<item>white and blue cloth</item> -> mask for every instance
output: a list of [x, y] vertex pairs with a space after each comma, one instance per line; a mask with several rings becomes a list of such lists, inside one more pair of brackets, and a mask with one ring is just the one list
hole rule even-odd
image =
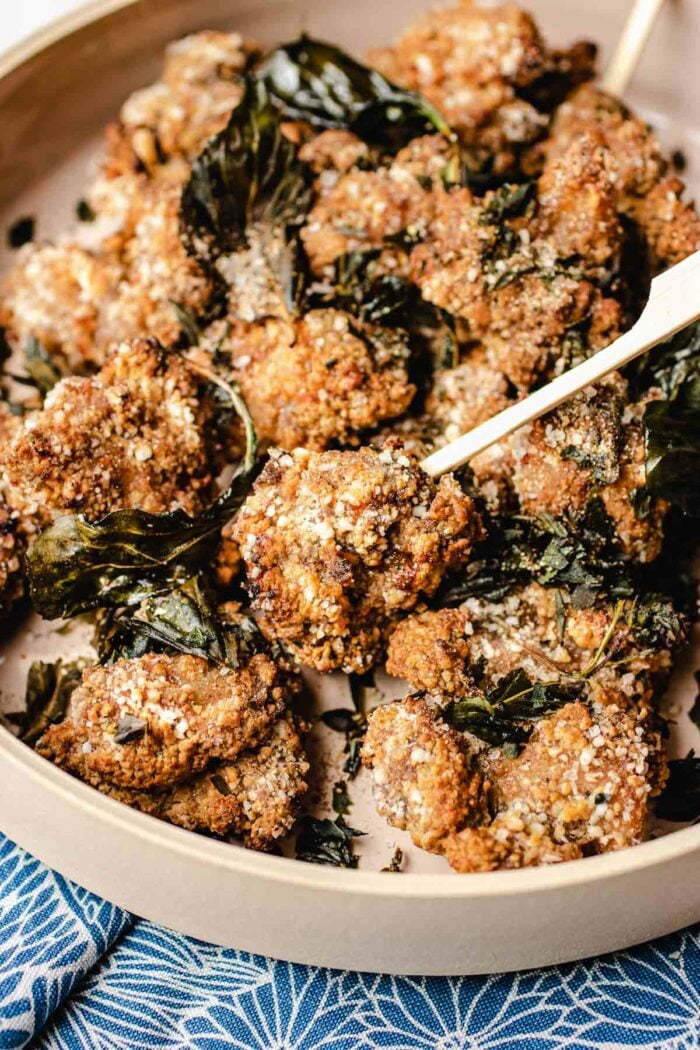
[[287, 963], [199, 942], [137, 918], [73, 885], [0, 835], [0, 1050], [29, 1046], [59, 1050], [161, 1050], [237, 1048], [241, 1050], [379, 1050], [616, 1050], [626, 1048], [689, 1050], [700, 1047], [700, 926], [653, 943], [596, 960], [516, 974], [453, 978], [406, 978], [350, 973]]

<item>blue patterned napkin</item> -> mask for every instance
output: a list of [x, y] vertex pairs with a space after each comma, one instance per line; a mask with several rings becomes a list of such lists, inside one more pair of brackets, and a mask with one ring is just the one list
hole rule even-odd
[[670, 936], [653, 944], [592, 961], [525, 973], [482, 977], [416, 979], [366, 975], [289, 964], [196, 941], [131, 916], [70, 883], [0, 835], [0, 1048], [33, 1047], [90, 1050], [197, 1048], [201, 1050], [361, 1050], [366, 1047], [405, 1050], [560, 1050], [635, 1048], [700, 1048], [700, 927]]

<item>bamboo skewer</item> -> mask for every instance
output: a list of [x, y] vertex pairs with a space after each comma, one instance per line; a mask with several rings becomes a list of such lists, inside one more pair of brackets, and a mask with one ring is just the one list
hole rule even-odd
[[617, 96], [624, 94], [633, 74], [664, 1], [665, 0], [636, 0], [626, 22], [616, 49], [601, 79], [601, 87], [606, 91]]
[[432, 477], [457, 469], [471, 458], [521, 427], [555, 408], [581, 390], [621, 367], [700, 318], [700, 250], [653, 279], [646, 306], [634, 326], [607, 347], [546, 385], [422, 460], [422, 469]]

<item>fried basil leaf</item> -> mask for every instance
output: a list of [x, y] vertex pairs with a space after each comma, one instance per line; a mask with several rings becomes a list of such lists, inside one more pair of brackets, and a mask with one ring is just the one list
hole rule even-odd
[[30, 596], [35, 609], [45, 618], [70, 617], [92, 609], [137, 605], [149, 595], [166, 593], [197, 571], [218, 540], [219, 531], [243, 503], [251, 485], [255, 466], [256, 442], [252, 422], [242, 399], [235, 388], [217, 379], [217, 383], [226, 387], [231, 403], [245, 424], [246, 450], [244, 460], [236, 469], [228, 487], [209, 508], [195, 518], [180, 510], [158, 514], [135, 509], [115, 510], [93, 523], [81, 515], [66, 515], [59, 518], [36, 539], [28, 551], [27, 566]]
[[333, 786], [332, 797], [332, 809], [340, 816], [344, 816], [348, 814], [352, 805], [352, 801], [347, 790], [347, 786], [346, 782], [341, 780], [336, 782]]
[[135, 616], [117, 618], [117, 624], [124, 633], [122, 637], [127, 640], [141, 637], [147, 641], [149, 648], [158, 651], [174, 651], [201, 657], [215, 663], [239, 669], [255, 653], [265, 651], [269, 648], [254, 619], [250, 617], [242, 617], [233, 624], [220, 620], [200, 578], [193, 577], [171, 592], [146, 598]]
[[353, 839], [366, 834], [347, 825], [341, 815], [335, 821], [327, 818], [321, 819], [306, 814], [299, 822], [299, 831], [296, 842], [296, 858], [308, 862], [339, 867], [356, 868], [359, 860], [353, 851]]
[[346, 757], [342, 771], [348, 774], [349, 779], [354, 779], [360, 768], [360, 754], [362, 745], [367, 728], [367, 719], [363, 712], [342, 708], [338, 708], [321, 713], [321, 721], [331, 729], [345, 735], [344, 753]]
[[564, 687], [558, 683], [550, 684], [532, 682], [522, 669], [516, 669], [503, 677], [488, 693], [461, 697], [450, 702], [442, 711], [443, 718], [456, 729], [469, 732], [492, 745], [514, 744], [519, 746], [525, 743], [530, 735], [532, 723], [574, 699], [578, 691], [576, 687]]
[[646, 406], [643, 419], [646, 451], [646, 487], [651, 495], [671, 502], [693, 517], [700, 517], [700, 372], [681, 382], [669, 400], [649, 402]]
[[32, 337], [27, 342], [24, 348], [24, 364], [30, 380], [43, 397], [63, 378], [63, 374], [46, 350], [36, 338]]
[[427, 100], [417, 93], [397, 87], [377, 72], [360, 63], [333, 45], [303, 36], [299, 40], [279, 47], [265, 58], [258, 72], [286, 118], [305, 121], [319, 129], [337, 128], [350, 130], [368, 143], [388, 149], [397, 149], [419, 135], [435, 132], [450, 136], [451, 132], [447, 122]]
[[272, 105], [263, 81], [247, 78], [244, 96], [233, 112], [226, 127], [209, 140], [193, 164], [190, 176], [181, 196], [181, 232], [186, 249], [192, 254], [210, 261], [248, 246], [247, 230], [252, 224], [281, 228], [301, 220], [307, 211], [310, 199], [310, 170], [298, 157], [296, 147], [281, 133], [279, 112]]
[[88, 661], [83, 659], [67, 662], [58, 659], [55, 663], [46, 662], [39, 660], [33, 661], [28, 672], [25, 695], [25, 710], [17, 719], [20, 729], [20, 738], [30, 744], [35, 743], [50, 725], [58, 723], [64, 718], [71, 695], [80, 682], [83, 671], [88, 665]]
[[683, 759], [669, 761], [669, 778], [655, 803], [655, 815], [661, 819], [676, 822], [696, 822], [700, 817], [700, 757], [695, 757], [695, 753], [692, 749]]
[[673, 397], [680, 386], [688, 380], [700, 376], [700, 323], [696, 323], [653, 349], [631, 364], [626, 371], [629, 377], [635, 397], [652, 387], [659, 387], [667, 398]]

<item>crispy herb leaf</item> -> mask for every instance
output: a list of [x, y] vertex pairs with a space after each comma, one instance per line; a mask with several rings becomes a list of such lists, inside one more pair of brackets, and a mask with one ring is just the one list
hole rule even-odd
[[236, 411], [244, 421], [246, 433], [246, 451], [244, 460], [237, 468], [228, 487], [209, 508], [196, 518], [180, 510], [159, 514], [133, 509], [112, 511], [96, 522], [89, 522], [81, 515], [61, 516], [36, 539], [28, 551], [27, 566], [31, 599], [36, 610], [46, 618], [68, 617], [99, 607], [135, 606], [150, 595], [165, 593], [197, 571], [217, 540], [219, 531], [241, 505], [249, 490], [254, 471], [256, 444], [252, 422], [242, 399], [234, 388], [224, 384]]
[[360, 767], [360, 753], [367, 727], [367, 720], [363, 712], [341, 708], [327, 711], [321, 714], [321, 721], [332, 730], [345, 734], [345, 743], [344, 752], [347, 756], [343, 766], [343, 772], [347, 773], [351, 781], [357, 774]]
[[646, 407], [643, 420], [646, 450], [646, 485], [649, 492], [678, 506], [686, 513], [695, 517], [700, 516], [700, 373], [686, 379], [677, 387], [669, 401], [651, 401]]
[[350, 130], [369, 143], [388, 149], [397, 149], [416, 136], [432, 132], [452, 136], [448, 124], [428, 101], [418, 94], [395, 86], [376, 71], [365, 66], [333, 45], [302, 36], [299, 40], [279, 47], [264, 59], [258, 72], [286, 118], [306, 121], [316, 128], [341, 128]]
[[81, 198], [76, 203], [75, 210], [77, 219], [81, 222], [93, 222], [96, 218], [96, 214], [87, 200]]
[[19, 721], [21, 739], [30, 744], [34, 744], [48, 727], [61, 721], [65, 714], [71, 695], [79, 683], [84, 669], [89, 663], [84, 659], [66, 662], [60, 659], [53, 663], [38, 660], [32, 662], [28, 673], [25, 696], [25, 711]]
[[635, 398], [651, 387], [659, 387], [667, 398], [673, 397], [678, 389], [686, 380], [700, 376], [700, 323], [696, 323], [650, 351], [632, 363], [626, 370]]
[[7, 232], [7, 242], [9, 247], [16, 249], [33, 240], [35, 232], [35, 220], [33, 216], [23, 216], [13, 223], [9, 228]]
[[516, 516], [493, 521], [489, 529], [489, 538], [479, 551], [477, 556], [458, 576], [446, 579], [439, 593], [439, 604], [456, 605], [472, 595], [499, 600], [515, 587], [533, 581], [547, 587], [563, 588], [571, 593], [574, 607], [583, 608], [593, 605], [599, 593], [604, 592], [614, 596], [629, 596], [635, 591], [628, 569], [615, 545], [611, 524], [599, 500], [593, 499], [582, 513], [555, 518], [546, 513], [535, 516]]
[[35, 337], [31, 337], [27, 342], [24, 348], [24, 364], [29, 377], [32, 383], [44, 397], [63, 377], [63, 374], [46, 350]]
[[382, 872], [396, 873], [401, 871], [403, 860], [403, 852], [400, 847], [396, 847], [389, 863], [387, 866], [381, 869]]
[[505, 676], [485, 695], [465, 696], [450, 702], [441, 712], [446, 722], [460, 730], [466, 730], [483, 740], [494, 745], [509, 743], [519, 745], [525, 743], [529, 737], [532, 723], [575, 698], [578, 690], [574, 687], [564, 687], [558, 683], [553, 684], [533, 683], [521, 669], [516, 669]]
[[352, 803], [351, 799], [347, 790], [347, 783], [341, 780], [336, 782], [333, 786], [332, 801], [332, 807], [335, 812], [341, 816], [347, 815], [351, 809]]
[[195, 161], [181, 199], [181, 230], [186, 250], [211, 261], [220, 255], [237, 251], [247, 246], [247, 228], [254, 223], [282, 228], [301, 219], [308, 208], [310, 197], [310, 171], [298, 158], [296, 148], [281, 132], [279, 113], [272, 104], [262, 81], [247, 78], [244, 96], [233, 112], [226, 127], [209, 141]]
[[336, 820], [316, 818], [306, 814], [300, 821], [300, 828], [296, 843], [296, 858], [318, 864], [349, 868], [357, 868], [358, 860], [353, 851], [353, 839], [366, 834], [347, 825], [341, 815]]
[[664, 788], [655, 803], [655, 814], [661, 819], [676, 822], [694, 822], [700, 819], [700, 757], [696, 757], [693, 749], [682, 759], [669, 761], [670, 776]]
[[[194, 576], [179, 587], [166, 594], [146, 598], [135, 616], [116, 618], [116, 626], [121, 631], [120, 644], [127, 647], [127, 655], [132, 655], [135, 641], [140, 638], [147, 642], [144, 651], [175, 651], [201, 657], [213, 662], [235, 668], [242, 666], [255, 653], [269, 650], [269, 646], [252, 617], [242, 617], [234, 623], [223, 622], [218, 616], [201, 578]], [[124, 655], [112, 646], [107, 663]]]

